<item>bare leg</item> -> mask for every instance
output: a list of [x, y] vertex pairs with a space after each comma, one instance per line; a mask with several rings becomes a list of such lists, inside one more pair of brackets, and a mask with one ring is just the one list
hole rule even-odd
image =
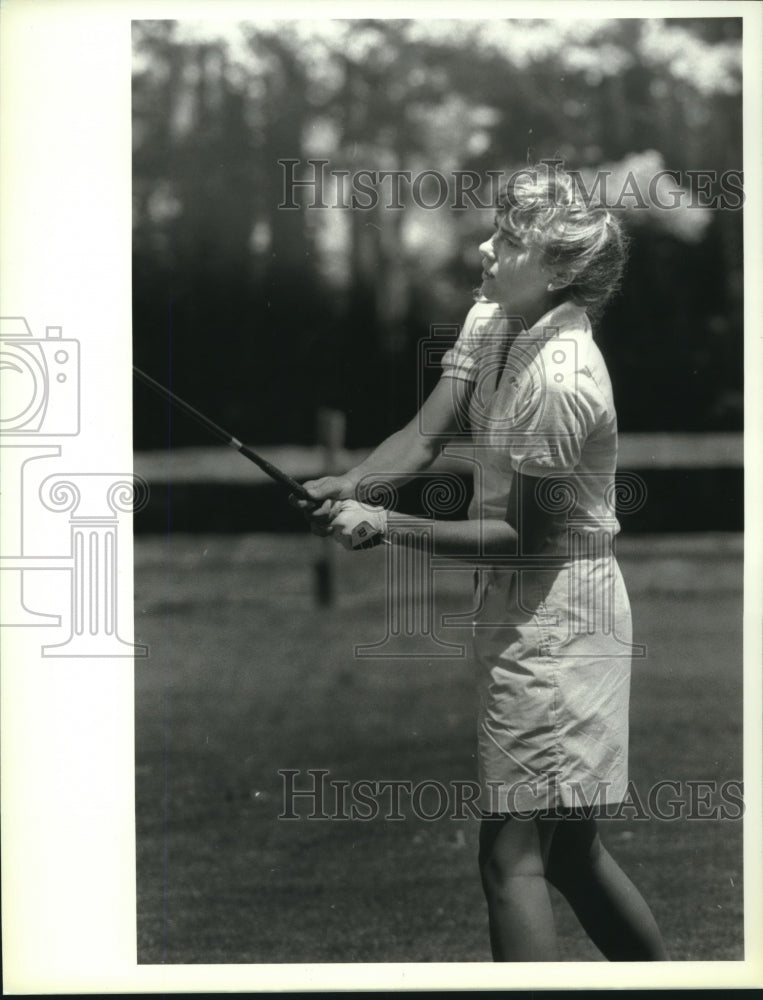
[[556, 821], [545, 822], [501, 816], [483, 820], [480, 831], [480, 871], [488, 908], [492, 954], [495, 961], [555, 961], [557, 957], [557, 944], [552, 908], [544, 872], [544, 859]]
[[601, 844], [595, 819], [578, 817], [574, 814], [559, 821], [551, 841], [545, 877], [565, 896], [586, 932], [609, 961], [667, 961], [668, 957], [657, 925], [647, 904], [636, 888]]

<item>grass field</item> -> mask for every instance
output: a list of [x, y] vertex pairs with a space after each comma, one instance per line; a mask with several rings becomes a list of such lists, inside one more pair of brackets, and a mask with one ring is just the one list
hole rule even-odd
[[[282, 820], [283, 784], [279, 769], [306, 771], [323, 768], [333, 780], [474, 780], [474, 696], [468, 659], [356, 659], [352, 648], [384, 637], [384, 551], [338, 555], [338, 601], [328, 612], [314, 603], [311, 567], [321, 544], [311, 536], [263, 535], [140, 537], [135, 542], [136, 640], [151, 644], [150, 659], [136, 662], [136, 787], [139, 963], [489, 962], [486, 915], [476, 870], [476, 819], [419, 820], [407, 809], [404, 820], [324, 820]], [[688, 803], [690, 781], [726, 782], [742, 778], [741, 541], [737, 535], [624, 538], [618, 551], [634, 609], [635, 641], [648, 645], [648, 656], [634, 662], [631, 716], [631, 777], [642, 798], [660, 779], [681, 782], [680, 799]], [[742, 822], [688, 816], [674, 820], [611, 819], [603, 824], [603, 840], [650, 901], [674, 960], [734, 960], [743, 958]], [[554, 897], [564, 961], [601, 961], [559, 896]], [[468, 578], [460, 573], [438, 573], [438, 612], [463, 611], [469, 598]], [[448, 641], [469, 642], [464, 629], [437, 629]]]

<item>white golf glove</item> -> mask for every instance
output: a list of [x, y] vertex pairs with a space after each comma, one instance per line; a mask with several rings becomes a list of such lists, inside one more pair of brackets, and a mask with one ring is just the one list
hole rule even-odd
[[348, 550], [353, 550], [373, 547], [383, 540], [387, 530], [387, 509], [360, 503], [350, 499], [335, 501], [330, 522], [330, 531], [332, 538]]

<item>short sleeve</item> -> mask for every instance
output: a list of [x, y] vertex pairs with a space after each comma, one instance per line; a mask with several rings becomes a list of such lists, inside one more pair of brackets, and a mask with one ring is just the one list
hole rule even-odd
[[480, 359], [484, 353], [486, 345], [506, 333], [508, 319], [497, 304], [489, 302], [477, 302], [468, 313], [461, 331], [454, 345], [444, 353], [441, 362], [443, 375], [468, 381], [477, 381]]
[[544, 386], [534, 380], [527, 386], [520, 404], [524, 417], [511, 436], [508, 449], [511, 466], [520, 473], [533, 476], [572, 472], [580, 463], [583, 447], [601, 417], [603, 404], [595, 384], [586, 378], [583, 384], [558, 386], [553, 382]]

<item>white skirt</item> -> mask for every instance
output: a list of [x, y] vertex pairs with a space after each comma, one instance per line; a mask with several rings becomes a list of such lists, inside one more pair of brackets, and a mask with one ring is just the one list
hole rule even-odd
[[632, 630], [629, 600], [617, 562], [612, 555], [567, 560], [547, 569], [480, 570], [481, 602], [474, 621], [474, 653], [479, 695], [478, 752], [481, 809], [487, 813], [522, 813], [542, 809], [595, 806], [623, 801], [627, 788], [628, 726]]

